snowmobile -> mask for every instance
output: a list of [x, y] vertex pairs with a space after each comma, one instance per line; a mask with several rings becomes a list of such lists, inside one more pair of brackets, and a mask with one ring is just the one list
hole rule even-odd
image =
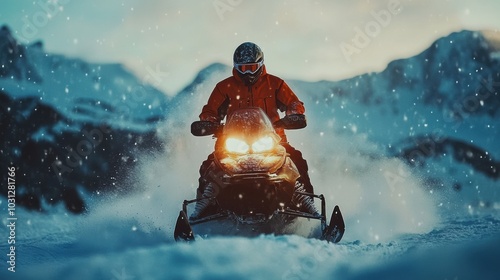
[[[191, 126], [191, 133], [196, 136], [212, 136], [216, 139], [214, 158], [207, 172], [207, 179], [215, 188], [210, 196], [199, 196], [195, 199], [184, 201], [175, 226], [174, 237], [176, 241], [195, 241], [195, 235], [204, 236], [224, 235], [255, 236], [262, 234], [297, 234], [298, 219], [317, 221], [306, 237], [316, 238], [335, 243], [340, 242], [345, 230], [344, 220], [338, 205], [335, 207], [328, 223], [326, 215], [326, 205], [324, 196], [306, 192], [296, 186], [300, 184], [299, 172], [282, 145], [273, 125], [263, 110], [259, 108], [236, 109], [228, 118], [224, 125], [206, 121], [194, 121]], [[288, 115], [278, 121], [284, 129], [298, 129], [306, 126], [305, 115]], [[308, 196], [321, 202], [320, 213], [313, 214], [305, 211], [295, 202], [299, 196]], [[202, 201], [210, 203], [209, 209], [200, 217], [188, 216], [188, 206]]]

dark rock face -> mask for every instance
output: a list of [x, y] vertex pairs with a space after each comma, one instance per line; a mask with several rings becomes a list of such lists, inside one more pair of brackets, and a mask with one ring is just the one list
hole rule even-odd
[[[16, 189], [17, 203], [31, 209], [41, 210], [44, 203], [53, 204], [63, 202], [68, 210], [75, 213], [82, 213], [85, 209], [85, 204], [79, 192], [80, 187], [88, 193], [105, 192], [126, 192], [127, 190], [116, 188], [127, 185], [122, 183], [126, 181], [128, 172], [135, 166], [137, 155], [145, 151], [157, 151], [161, 149], [162, 145], [153, 131], [144, 133], [112, 128], [104, 123], [100, 125], [88, 123], [78, 123], [67, 119], [51, 107], [40, 103], [36, 98], [13, 99], [4, 92], [0, 92], [0, 128], [4, 133], [2, 137], [3, 144], [0, 153], [0, 169], [5, 170], [10, 166], [16, 167]], [[69, 125], [80, 128], [76, 131], [60, 131], [56, 128], [62, 125]], [[2, 194], [7, 193], [5, 183], [2, 187]]]
[[[28, 61], [26, 53], [26, 47], [18, 43], [12, 35], [10, 29], [6, 26], [2, 26], [0, 29], [0, 66], [0, 78], [12, 78], [18, 80], [27, 80], [36, 83], [40, 83], [42, 79], [35, 69], [35, 67]], [[35, 43], [33, 47], [41, 47], [41, 43]]]
[[481, 148], [463, 141], [449, 138], [438, 140], [431, 137], [417, 137], [410, 140], [414, 143], [405, 146], [407, 148], [403, 148], [399, 156], [405, 159], [409, 165], [415, 166], [420, 165], [428, 158], [435, 158], [450, 154], [457, 162], [464, 163], [471, 166], [475, 170], [495, 180], [500, 179], [500, 162], [491, 157], [489, 153]]

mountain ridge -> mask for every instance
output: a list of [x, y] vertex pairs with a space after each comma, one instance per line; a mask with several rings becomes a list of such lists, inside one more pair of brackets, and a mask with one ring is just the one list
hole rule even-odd
[[[496, 143], [500, 141], [498, 133], [500, 109], [500, 61], [495, 55], [496, 51], [478, 31], [460, 31], [438, 39], [426, 49], [414, 56], [393, 61], [382, 71], [362, 74], [352, 78], [332, 82], [324, 81], [314, 83], [297, 81], [291, 81], [292, 88], [296, 91], [305, 103], [309, 118], [321, 122], [316, 124], [309, 121], [310, 125], [316, 125], [318, 130], [333, 129], [336, 133], [350, 135], [362, 134], [380, 146], [387, 156], [401, 158], [428, 182], [433, 182], [429, 188], [452, 189], [459, 185], [466, 189], [471, 189], [478, 185], [493, 186], [499, 178], [499, 164], [500, 152]], [[449, 178], [449, 170], [462, 170], [455, 177]], [[470, 174], [477, 174], [471, 178]]]
[[[192, 82], [170, 99], [152, 87], [143, 84], [120, 64], [89, 64], [82, 60], [45, 53], [41, 41], [26, 47], [17, 43], [6, 26], [0, 29], [0, 59], [4, 64], [0, 71], [1, 129], [8, 131], [0, 155], [3, 169], [8, 163], [22, 170], [31, 170], [30, 175], [19, 180], [19, 188], [24, 206], [42, 211], [45, 199], [53, 203], [64, 202], [69, 210], [76, 213], [85, 212], [85, 204], [79, 190], [83, 186], [86, 192], [121, 191], [116, 189], [118, 182], [124, 183], [128, 173], [136, 166], [138, 155], [142, 153], [158, 153], [164, 144], [157, 134], [158, 127], [166, 118], [175, 119], [173, 108], [179, 109], [188, 108], [195, 94], [212, 90], [218, 76], [229, 75], [231, 67], [218, 63], [211, 64], [201, 70]], [[436, 40], [429, 48], [412, 57], [393, 61], [381, 72], [361, 74], [350, 79], [317, 82], [289, 81], [292, 88], [306, 104], [310, 126], [317, 131], [332, 129], [337, 133], [354, 135], [363, 134], [383, 148], [387, 156], [401, 158], [434, 182], [446, 180], [447, 174], [429, 171], [449, 168], [436, 161], [452, 154], [453, 165], [463, 165], [464, 172], [476, 171], [490, 178], [485, 183], [498, 180], [498, 152], [495, 145], [499, 141], [497, 133], [500, 98], [500, 61], [492, 54], [497, 50], [477, 31], [460, 31]], [[448, 184], [466, 186], [475, 183], [464, 183], [468, 178], [457, 178]], [[89, 132], [95, 133], [89, 139]]]
[[[135, 168], [140, 154], [144, 152], [158, 152], [164, 146], [156, 134], [157, 124], [167, 117], [168, 101], [165, 95], [151, 86], [143, 84], [120, 64], [92, 64], [78, 58], [68, 58], [62, 55], [45, 53], [42, 41], [26, 46], [17, 42], [6, 25], [0, 31], [0, 127], [4, 133], [0, 155], [0, 168], [15, 167], [19, 175], [16, 181], [16, 202], [22, 207], [42, 211], [54, 204], [63, 203], [69, 212], [80, 213], [87, 211], [83, 194], [94, 195], [101, 193], [125, 193], [130, 191], [129, 172]], [[7, 194], [6, 186], [2, 186], [3, 194]]]

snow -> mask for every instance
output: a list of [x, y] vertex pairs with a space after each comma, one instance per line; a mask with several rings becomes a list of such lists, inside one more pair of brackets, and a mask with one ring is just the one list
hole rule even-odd
[[[344, 214], [347, 227], [345, 237], [338, 245], [296, 236], [279, 236], [265, 235], [255, 238], [229, 237], [201, 238], [193, 244], [174, 243], [172, 235], [174, 224], [183, 199], [195, 197], [198, 165], [212, 149], [213, 141], [210, 137], [202, 138], [192, 137], [187, 131], [190, 120], [196, 119], [197, 111], [180, 107], [175, 114], [184, 124], [167, 120], [158, 131], [165, 133], [165, 137], [176, 135], [175, 141], [169, 141], [165, 154], [142, 156], [141, 166], [133, 176], [141, 191], [125, 196], [98, 197], [94, 194], [86, 194], [90, 209], [87, 215], [75, 216], [67, 213], [62, 206], [47, 214], [30, 212], [18, 208], [17, 249], [16, 273], [7, 272], [4, 262], [0, 275], [4, 279], [427, 279], [473, 279], [471, 272], [480, 273], [482, 279], [494, 279], [499, 271], [492, 261], [498, 259], [500, 220], [498, 192], [487, 194], [494, 197], [497, 207], [483, 209], [476, 202], [476, 193], [428, 193], [420, 180], [402, 161], [386, 156], [378, 144], [362, 133], [354, 133], [349, 129], [344, 133], [336, 133], [341, 126], [331, 120], [333, 129], [327, 131], [315, 113], [309, 115], [310, 126], [305, 130], [289, 132], [290, 142], [302, 151], [310, 166], [311, 177], [317, 191], [325, 194], [330, 212], [335, 204], [339, 204]], [[209, 93], [193, 94], [191, 108], [201, 108]], [[357, 120], [358, 131], [366, 131], [366, 124]], [[0, 206], [2, 212], [6, 213], [6, 201], [2, 198]], [[7, 236], [7, 227], [0, 227], [0, 236]], [[4, 242], [0, 247], [0, 252], [7, 252], [8, 246]], [[443, 204], [454, 204], [453, 211], [448, 211], [448, 207], [439, 206]], [[310, 138], [310, 134], [323, 136]]]
[[[386, 242], [342, 241], [339, 245], [296, 236], [261, 236], [254, 238], [233, 237], [199, 238], [194, 244], [176, 243], [166, 238], [164, 229], [148, 228], [142, 225], [143, 219], [114, 212], [94, 214], [77, 217], [67, 215], [62, 211], [50, 215], [27, 213], [20, 215], [19, 237], [17, 273], [13, 274], [3, 269], [0, 273], [3, 279], [312, 279], [477, 279], [471, 276], [480, 275], [480, 279], [495, 279], [498, 269], [494, 261], [498, 259], [500, 220], [490, 215], [478, 216], [462, 219], [444, 220], [430, 232], [419, 234], [405, 234]], [[150, 208], [140, 204], [130, 205], [140, 212], [139, 208]], [[5, 251], [5, 246], [1, 246], [0, 250]], [[171, 215], [162, 213], [165, 218]]]
[[[183, 200], [195, 197], [199, 165], [213, 149], [214, 139], [195, 137], [189, 134], [189, 125], [197, 116], [215, 82], [224, 77], [219, 73], [209, 78], [189, 92], [190, 102], [172, 109], [168, 118], [155, 128], [166, 144], [165, 153], [140, 155], [138, 168], [128, 175], [137, 192], [117, 195], [120, 191], [105, 194], [81, 192], [88, 203], [88, 213], [76, 216], [67, 212], [62, 205], [51, 207], [48, 213], [31, 212], [21, 208], [16, 209], [16, 273], [9, 272], [5, 261], [0, 266], [0, 279], [496, 279], [500, 273], [497, 263], [500, 256], [500, 196], [498, 181], [473, 170], [464, 163], [457, 163], [449, 153], [430, 159], [420, 168], [412, 168], [391, 154], [391, 148], [403, 147], [406, 137], [422, 135], [448, 136], [478, 145], [490, 153], [496, 159], [500, 158], [497, 135], [498, 119], [473, 115], [456, 122], [435, 107], [427, 106], [416, 96], [394, 90], [395, 100], [384, 96], [386, 84], [374, 89], [376, 96], [367, 104], [332, 94], [331, 82], [307, 83], [296, 81], [290, 83], [305, 103], [309, 124], [306, 129], [287, 132], [290, 143], [302, 152], [309, 164], [311, 179], [316, 191], [325, 195], [329, 212], [337, 203], [342, 210], [346, 224], [346, 232], [341, 243], [333, 244], [296, 235], [288, 236], [261, 235], [255, 238], [233, 237], [197, 237], [195, 244], [174, 243], [173, 228]], [[1, 86], [20, 96], [36, 95], [73, 118], [102, 119], [124, 114], [109, 111], [117, 103], [128, 104], [127, 89], [134, 86], [127, 80], [104, 81], [92, 79], [87, 75], [68, 75], [69, 71], [87, 67], [86, 63], [74, 61], [60, 72], [54, 71], [58, 78], [36, 91], [34, 85], [9, 80]], [[136, 129], [138, 121], [162, 112], [161, 106], [152, 99], [133, 110], [135, 116], [112, 123]], [[102, 67], [92, 66], [84, 72], [99, 78], [99, 73], [124, 71], [119, 65]], [[97, 102], [86, 103], [89, 92], [73, 88], [66, 80], [80, 78]], [[460, 184], [461, 190], [429, 187], [429, 177], [447, 185]], [[7, 215], [1, 214], [0, 236], [9, 236]], [[51, 69], [57, 57], [39, 56], [39, 64], [48, 64], [44, 69]], [[0, 241], [0, 255], [9, 253], [9, 244]], [[7, 213], [7, 201], [3, 196], [0, 200], [0, 213]], [[417, 64], [404, 73], [408, 76], [415, 76]], [[79, 107], [90, 111], [72, 111], [76, 99]], [[35, 137], [48, 137], [41, 129]], [[361, 89], [365, 86], [360, 78], [357, 87]], [[48, 94], [50, 89], [64, 95]]]

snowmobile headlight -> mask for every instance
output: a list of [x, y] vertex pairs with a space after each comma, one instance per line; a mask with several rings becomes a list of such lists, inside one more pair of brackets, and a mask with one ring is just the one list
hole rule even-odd
[[274, 140], [273, 138], [269, 136], [266, 136], [261, 138], [252, 144], [252, 151], [256, 153], [259, 153], [271, 150], [274, 148]]
[[227, 138], [225, 142], [225, 145], [226, 149], [228, 152], [237, 153], [243, 154], [248, 152], [250, 147], [249, 146], [245, 141], [239, 139], [233, 138]]

